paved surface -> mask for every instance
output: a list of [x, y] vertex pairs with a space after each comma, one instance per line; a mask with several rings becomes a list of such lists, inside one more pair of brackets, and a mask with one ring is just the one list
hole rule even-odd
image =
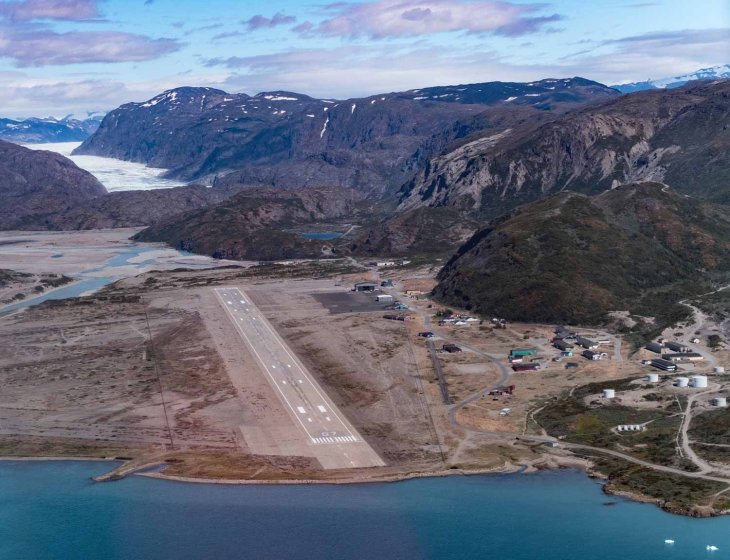
[[311, 447], [312, 453], [326, 469], [383, 466], [383, 461], [362, 438], [326, 395], [311, 375], [245, 293], [236, 287], [214, 289], [218, 298], [241, 337], [252, 351], [272, 387], [281, 399], [294, 421], [299, 427], [303, 437]]
[[[333, 292], [317, 293], [313, 294], [314, 299], [316, 300], [328, 310], [330, 314], [356, 313], [375, 312], [387, 312], [386, 308], [393, 303], [382, 303], [376, 301], [376, 295], [383, 295], [383, 292], [343, 292]], [[390, 313], [397, 313], [397, 311], [390, 311]]]

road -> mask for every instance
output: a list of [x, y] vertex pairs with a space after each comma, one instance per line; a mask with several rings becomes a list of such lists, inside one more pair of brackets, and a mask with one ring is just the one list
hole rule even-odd
[[313, 454], [326, 469], [383, 466], [384, 462], [363, 439], [332, 402], [305, 367], [245, 293], [237, 287], [214, 288], [215, 293], [236, 329], [255, 357], [259, 366], [311, 448]]

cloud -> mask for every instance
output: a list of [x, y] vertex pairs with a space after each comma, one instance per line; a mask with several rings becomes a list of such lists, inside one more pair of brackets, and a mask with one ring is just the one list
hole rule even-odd
[[260, 29], [273, 28], [280, 25], [284, 25], [294, 23], [297, 19], [293, 16], [288, 16], [280, 12], [279, 12], [270, 18], [260, 15], [256, 15], [243, 22], [249, 31], [254, 31]]
[[726, 38], [730, 33], [727, 29], [705, 29], [674, 32], [657, 32], [594, 43], [591, 48], [550, 63], [516, 63], [497, 52], [486, 49], [448, 49], [418, 45], [395, 47], [391, 44], [373, 43], [364, 46], [346, 45], [339, 48], [301, 49], [255, 56], [238, 56], [214, 58], [203, 61], [206, 67], [221, 67], [234, 73], [220, 88], [251, 93], [278, 89], [301, 92], [320, 97], [345, 98], [438, 85], [495, 81], [531, 81], [536, 79], [581, 76], [608, 84], [678, 75], [704, 67], [726, 63], [730, 58]]
[[50, 20], [75, 21], [84, 21], [97, 19], [101, 17], [96, 0], [21, 0], [0, 3], [0, 17], [13, 21]]
[[183, 73], [163, 76], [152, 81], [140, 82], [123, 81], [112, 78], [87, 76], [76, 79], [56, 79], [32, 77], [21, 71], [0, 71], [0, 81], [4, 85], [0, 90], [0, 106], [2, 110], [0, 116], [17, 118], [33, 116], [50, 116], [62, 117], [70, 113], [83, 114], [87, 112], [105, 112], [131, 101], [144, 101], [168, 89], [179, 86], [183, 83], [193, 86], [208, 86], [221, 84], [229, 74], [187, 75]]
[[364, 36], [372, 38], [406, 37], [446, 32], [463, 31], [470, 33], [487, 33], [509, 36], [516, 36], [537, 32], [547, 23], [563, 19], [559, 14], [536, 15], [545, 8], [545, 4], [515, 4], [504, 1], [480, 0], [375, 0], [355, 3], [338, 2], [325, 7], [328, 17], [317, 24], [306, 22], [294, 29], [298, 32], [352, 38]]
[[0, 26], [0, 57], [10, 59], [19, 67], [78, 64], [78, 63], [109, 63], [142, 61], [154, 59], [179, 49], [181, 45], [177, 40], [164, 38], [156, 39], [141, 35], [123, 32], [82, 32], [74, 31], [58, 33], [39, 26]]

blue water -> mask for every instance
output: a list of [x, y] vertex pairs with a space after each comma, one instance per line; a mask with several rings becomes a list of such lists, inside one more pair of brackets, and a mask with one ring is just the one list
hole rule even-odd
[[[109, 259], [100, 267], [85, 270], [76, 277], [74, 283], [55, 289], [34, 297], [25, 299], [9, 305], [3, 306], [0, 310], [0, 317], [28, 307], [39, 304], [47, 300], [57, 300], [75, 297], [88, 293], [92, 293], [113, 282], [124, 277], [113, 273], [106, 276], [88, 276], [118, 267], [132, 267], [140, 270], [144, 267], [156, 263], [158, 259], [152, 258], [138, 262], [130, 263], [129, 261], [143, 254], [160, 250], [156, 247], [132, 247], [122, 251]], [[180, 263], [182, 267], [203, 268], [209, 268], [207, 264], [203, 263], [199, 265]], [[180, 257], [193, 256], [191, 252], [178, 251]], [[62, 258], [64, 254], [55, 254], [52, 258]]]
[[[550, 472], [533, 475], [499, 475], [422, 479], [392, 484], [285, 486], [234, 486], [185, 484], [133, 477], [114, 483], [94, 484], [88, 477], [108, 470], [109, 464], [78, 462], [0, 462], [0, 560], [165, 559], [306, 559], [329, 560], [354, 559], [403, 560], [420, 559], [591, 560], [714, 559], [730, 558], [730, 518], [696, 519], [669, 515], [653, 506], [620, 500], [613, 508], [603, 505], [608, 499], [597, 484], [578, 472]], [[721, 548], [712, 554], [704, 549], [708, 543]], [[675, 538], [675, 546], [664, 545], [664, 538]]]
[[324, 240], [329, 240], [336, 239], [342, 237], [343, 233], [329, 232], [323, 232], [319, 233], [315, 232], [311, 232], [309, 233], [303, 233], [302, 236], [309, 239]]

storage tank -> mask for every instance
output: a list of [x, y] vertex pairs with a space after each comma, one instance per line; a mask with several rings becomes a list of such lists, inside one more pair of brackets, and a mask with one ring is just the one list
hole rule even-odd
[[649, 373], [647, 376], [647, 382], [652, 383], [658, 383], [660, 380], [659, 374], [655, 373]]
[[720, 407], [727, 407], [727, 398], [725, 397], [718, 397], [711, 399], [711, 403], [713, 406]]
[[613, 389], [604, 389], [603, 392], [603, 398], [606, 399], [611, 399], [615, 398], [615, 390]]
[[678, 377], [676, 378], [675, 379], [675, 383], [674, 383], [676, 387], [681, 387], [683, 388], [688, 387], [689, 383], [689, 379], [686, 377]]
[[725, 368], [722, 366], [718, 366], [714, 368], [714, 373], [719, 374], [724, 374], [725, 372]]
[[696, 375], [691, 378], [692, 379], [691, 383], [692, 387], [697, 388], [706, 388], [708, 385], [708, 380], [706, 376], [700, 375]]

